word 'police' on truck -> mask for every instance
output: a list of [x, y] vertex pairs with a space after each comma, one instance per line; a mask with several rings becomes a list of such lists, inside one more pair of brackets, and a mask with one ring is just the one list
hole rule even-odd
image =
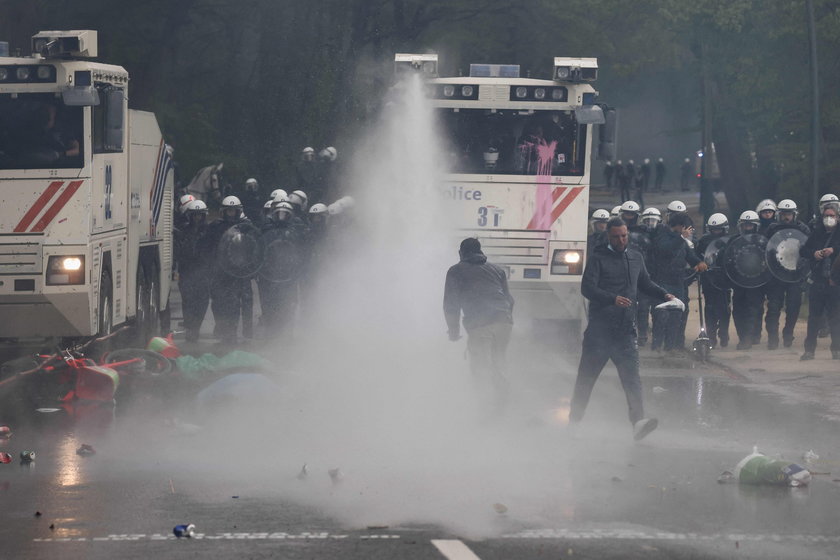
[[128, 109], [128, 74], [124, 68], [92, 61], [97, 55], [96, 31], [44, 31], [33, 36], [31, 56], [9, 56], [8, 45], [0, 42], [0, 318], [0, 337], [78, 337], [109, 333], [114, 326], [134, 320], [141, 334], [156, 330], [160, 313], [167, 305], [170, 287], [173, 180], [170, 149], [164, 142], [154, 114]]
[[597, 59], [555, 57], [552, 79], [521, 78], [519, 65], [471, 64], [469, 76], [439, 77], [437, 54], [396, 54], [395, 73], [420, 72], [424, 76], [442, 133], [450, 171], [441, 187], [443, 196], [460, 206], [459, 235], [478, 237], [490, 261], [505, 268], [516, 299], [516, 314], [539, 321], [567, 321], [572, 331], [579, 331], [584, 315], [580, 286], [585, 261], [593, 124], [604, 124], [604, 111], [596, 103], [597, 93], [589, 83], [597, 78]]

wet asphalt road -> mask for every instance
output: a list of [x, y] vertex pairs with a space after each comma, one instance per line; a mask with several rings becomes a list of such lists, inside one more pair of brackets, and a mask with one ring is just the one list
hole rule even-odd
[[[143, 558], [151, 557], [336, 558], [797, 558], [835, 558], [840, 543], [840, 464], [837, 452], [837, 425], [821, 419], [818, 409], [784, 404], [769, 396], [758, 394], [713, 370], [677, 370], [652, 366], [644, 376], [647, 408], [659, 416], [662, 427], [643, 442], [633, 444], [626, 426], [625, 407], [614, 373], [608, 369], [596, 389], [582, 429], [572, 438], [557, 422], [532, 417], [516, 406], [497, 430], [510, 435], [511, 447], [492, 449], [478, 461], [438, 459], [411, 473], [412, 484], [400, 480], [400, 473], [388, 474], [394, 481], [363, 476], [364, 461], [342, 466], [346, 479], [333, 485], [322, 466], [314, 466], [306, 480], [295, 480], [300, 458], [264, 451], [263, 446], [216, 425], [193, 434], [190, 426], [168, 424], [167, 397], [124, 399], [118, 407], [36, 412], [29, 403], [5, 402], [0, 413], [0, 424], [10, 424], [15, 434], [0, 447], [15, 456], [15, 462], [0, 466], [0, 531], [4, 558]], [[822, 457], [812, 469], [820, 473], [808, 488], [747, 487], [716, 483], [717, 476], [749, 452], [755, 443], [765, 452], [800, 462], [802, 453], [812, 448]], [[175, 539], [170, 530], [178, 523], [195, 523], [197, 533], [194, 539]], [[22, 465], [16, 457], [23, 448], [37, 451], [36, 462]], [[75, 454], [80, 443], [91, 443], [98, 452], [86, 458]], [[390, 508], [376, 509], [377, 493], [387, 496]]]

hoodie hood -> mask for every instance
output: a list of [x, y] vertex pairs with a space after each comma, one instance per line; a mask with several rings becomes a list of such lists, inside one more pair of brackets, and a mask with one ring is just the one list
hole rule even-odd
[[467, 263], [474, 264], [482, 264], [486, 263], [487, 259], [486, 255], [481, 252], [477, 253], [471, 253], [466, 255], [462, 255], [460, 260]]

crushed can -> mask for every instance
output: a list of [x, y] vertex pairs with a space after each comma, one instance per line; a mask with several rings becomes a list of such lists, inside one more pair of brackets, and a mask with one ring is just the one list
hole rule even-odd
[[180, 524], [175, 526], [173, 530], [173, 534], [178, 538], [191, 538], [194, 534], [195, 530], [195, 526], [192, 524]]
[[1, 426], [0, 427], [0, 438], [5, 439], [5, 438], [9, 438], [12, 434], [12, 432], [9, 426], [3, 425]]
[[35, 460], [36, 456], [35, 452], [26, 450], [20, 453], [20, 455], [21, 461], [26, 462], [31, 462]]
[[747, 456], [738, 463], [733, 474], [735, 480], [742, 484], [761, 484], [780, 485], [796, 487], [808, 485], [811, 480], [811, 473], [803, 467], [789, 461], [771, 458], [759, 453], [754, 449], [753, 453]]
[[0, 463], [6, 464], [11, 463], [13, 459], [11, 455], [8, 453], [4, 452], [0, 452]]
[[91, 445], [87, 444], [83, 444], [76, 450], [76, 454], [82, 456], [88, 456], [92, 455], [96, 453], [95, 449]]

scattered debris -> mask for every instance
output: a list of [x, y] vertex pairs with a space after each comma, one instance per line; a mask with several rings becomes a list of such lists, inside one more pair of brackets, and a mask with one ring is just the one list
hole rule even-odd
[[11, 462], [12, 460], [12, 456], [8, 453], [4, 452], [0, 452], [0, 463], [7, 464]]
[[34, 515], [36, 517], [41, 517], [42, 515], [42, 513], [40, 511], [36, 511]]
[[802, 458], [807, 464], [811, 464], [819, 460], [820, 456], [816, 454], [813, 450], [809, 450], [803, 454]]
[[721, 484], [726, 483], [732, 482], [734, 478], [734, 474], [730, 471], [725, 471], [718, 477], [717, 482]]
[[176, 494], [175, 493], [174, 485], [172, 479], [169, 479], [169, 483], [171, 492], [172, 494]]
[[239, 499], [239, 495], [234, 495], [233, 494], [232, 499]]
[[54, 523], [49, 526], [50, 531], [55, 529], [55, 525]]
[[655, 386], [652, 390], [653, 394], [662, 394], [668, 391], [663, 387], [659, 386]]
[[0, 438], [5, 439], [11, 437], [12, 433], [11, 429], [7, 426], [6, 425], [2, 425], [1, 427], [0, 425]]
[[20, 452], [20, 457], [22, 462], [31, 462], [35, 460], [36, 456], [35, 452], [33, 451], [25, 451], [27, 450]]
[[[736, 481], [742, 484], [759, 484], [782, 485], [795, 487], [807, 485], [811, 480], [811, 473], [800, 465], [779, 459], [772, 459], [757, 451], [757, 447], [753, 447], [753, 452], [739, 462], [729, 480]], [[721, 481], [722, 476], [717, 480]]]
[[623, 479], [618, 476], [613, 476], [611, 479], [611, 481], [615, 483], [619, 482], [623, 482]]
[[497, 514], [503, 515], [505, 514], [509, 511], [508, 510], [507, 506], [501, 503], [495, 503], [494, 502], [493, 507]]
[[178, 538], [191, 538], [194, 534], [195, 530], [195, 526], [192, 524], [181, 524], [175, 526], [173, 530], [173, 534]]
[[40, 408], [36, 409], [36, 412], [43, 413], [51, 413], [58, 412], [63, 409], [57, 408]]
[[343, 480], [344, 476], [340, 469], [341, 468], [333, 468], [328, 471], [330, 477], [333, 483], [334, 484], [338, 484]]
[[308, 476], [309, 474], [308, 467], [306, 463], [304, 463], [300, 471], [297, 476], [297, 479], [301, 480], [305, 480]]
[[389, 529], [389, 525], [368, 525], [366, 530], [385, 530]]
[[90, 456], [96, 453], [95, 449], [89, 444], [83, 444], [76, 450], [76, 454], [82, 456]]

